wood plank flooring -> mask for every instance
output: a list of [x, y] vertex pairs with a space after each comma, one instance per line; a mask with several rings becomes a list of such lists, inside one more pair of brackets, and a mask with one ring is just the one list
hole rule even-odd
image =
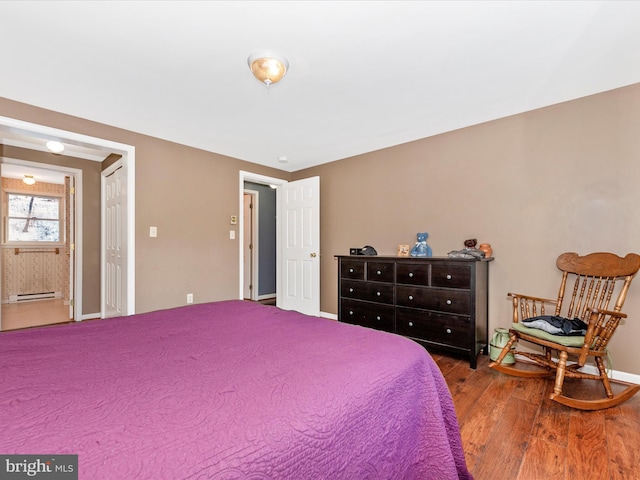
[[36, 326], [53, 324], [70, 322], [69, 313], [69, 306], [64, 304], [64, 299], [50, 299], [16, 303], [1, 304], [2, 316], [1, 321], [2, 327], [2, 331], [11, 330]]
[[[547, 399], [554, 387], [551, 379], [529, 379], [510, 376], [489, 369], [489, 356], [480, 355], [477, 370], [470, 369], [467, 360], [431, 351], [449, 386], [458, 416], [468, 468], [476, 480], [571, 480], [640, 479], [640, 393], [618, 407], [594, 412], [578, 411]], [[602, 387], [599, 382], [567, 379], [565, 383], [566, 390], [586, 398], [599, 393]]]

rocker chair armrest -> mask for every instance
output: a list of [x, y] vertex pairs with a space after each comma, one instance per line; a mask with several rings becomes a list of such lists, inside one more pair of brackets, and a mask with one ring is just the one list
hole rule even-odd
[[588, 324], [585, 336], [585, 340], [580, 357], [583, 362], [589, 350], [594, 350], [599, 351], [604, 350], [617, 327], [621, 319], [625, 318], [628, 316], [621, 312], [589, 307], [586, 309], [585, 322]]
[[507, 294], [509, 297], [513, 297], [515, 299], [521, 299], [534, 301], [538, 302], [549, 303], [555, 305], [557, 304], [557, 300], [538, 297], [520, 294], [516, 293], [511, 293], [511, 292]]
[[519, 323], [521, 320], [545, 314], [545, 305], [554, 306], [558, 304], [557, 300], [550, 299], [519, 294], [510, 292], [507, 296], [512, 297], [513, 309], [513, 323]]
[[621, 319], [627, 318], [627, 314], [618, 311], [595, 308], [591, 307], [587, 307], [586, 311], [588, 312], [587, 318], [591, 324], [591, 319], [599, 315], [604, 317], [605, 316], [617, 317]]

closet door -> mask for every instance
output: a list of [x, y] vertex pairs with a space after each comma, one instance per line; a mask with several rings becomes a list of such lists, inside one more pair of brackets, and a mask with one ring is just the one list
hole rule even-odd
[[123, 213], [122, 206], [123, 199], [122, 180], [122, 168], [119, 168], [105, 178], [106, 190], [106, 220], [105, 224], [106, 232], [106, 239], [105, 306], [104, 317], [120, 316], [125, 314], [125, 307], [123, 303], [123, 281], [124, 267], [122, 218]]

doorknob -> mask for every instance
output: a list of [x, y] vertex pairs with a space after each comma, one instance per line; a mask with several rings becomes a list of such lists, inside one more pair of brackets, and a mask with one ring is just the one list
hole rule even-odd
[[310, 254], [310, 257], [314, 258], [318, 255], [314, 252]]

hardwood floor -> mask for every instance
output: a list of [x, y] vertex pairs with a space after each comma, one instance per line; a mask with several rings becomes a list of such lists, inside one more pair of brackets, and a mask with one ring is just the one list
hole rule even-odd
[[69, 306], [64, 304], [64, 299], [50, 299], [18, 303], [2, 304], [2, 315], [1, 319], [2, 331], [11, 330], [36, 326], [53, 324], [70, 322], [69, 313]]
[[260, 300], [258, 302], [265, 305], [276, 305], [276, 298], [274, 297], [272, 298], [271, 298]]
[[[640, 393], [616, 408], [592, 412], [578, 411], [547, 399], [553, 388], [553, 380], [512, 377], [488, 368], [489, 356], [480, 355], [477, 370], [470, 369], [467, 360], [431, 352], [449, 385], [458, 416], [468, 468], [476, 480], [569, 480], [640, 479]], [[600, 382], [566, 379], [565, 391], [571, 387], [576, 395], [600, 394]]]

